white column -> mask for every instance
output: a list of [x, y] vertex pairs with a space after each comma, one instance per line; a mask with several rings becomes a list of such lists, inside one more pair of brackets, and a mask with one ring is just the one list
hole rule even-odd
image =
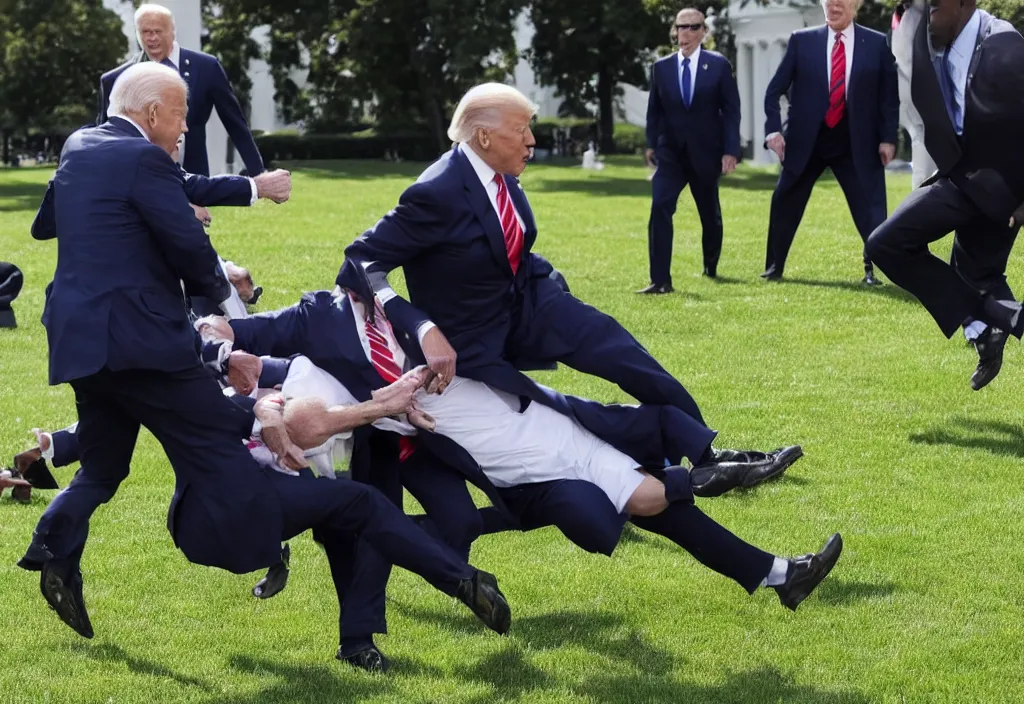
[[750, 143], [753, 138], [753, 107], [756, 100], [753, 88], [752, 63], [752, 46], [746, 42], [737, 47], [737, 81], [739, 90], [741, 111], [740, 136], [742, 143]]
[[758, 163], [772, 163], [771, 158], [763, 146], [765, 136], [764, 127], [765, 116], [764, 111], [764, 99], [769, 77], [766, 52], [766, 42], [759, 41], [753, 46], [754, 84], [754, 97], [752, 114], [753, 126], [753, 162]]
[[[248, 74], [252, 82], [252, 86], [250, 98], [251, 110], [249, 118], [250, 128], [254, 130], [273, 131], [277, 123], [277, 108], [275, 100], [275, 88], [269, 65], [262, 59], [256, 59], [250, 62]], [[263, 51], [270, 48], [270, 28], [267, 24], [256, 28], [251, 32], [251, 37]]]

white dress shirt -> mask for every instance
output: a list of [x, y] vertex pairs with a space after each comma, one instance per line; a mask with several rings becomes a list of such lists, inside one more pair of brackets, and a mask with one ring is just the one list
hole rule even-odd
[[[954, 127], [957, 134], [962, 134], [964, 117], [966, 105], [966, 94], [969, 69], [977, 41], [981, 18], [979, 13], [976, 9], [968, 22], [949, 48], [949, 57], [948, 62], [954, 90], [954, 98], [958, 106], [957, 123]], [[936, 55], [942, 57], [945, 52], [937, 52]], [[939, 76], [939, 80], [943, 81], [945, 77]]]
[[[698, 63], [702, 49], [699, 45], [689, 57], [690, 61], [688, 68], [690, 95], [691, 102], [692, 102], [696, 85]], [[685, 57], [681, 49], [677, 52], [678, 64], [678, 72], [680, 87], [682, 86], [682, 81], [683, 61]]]
[[[492, 168], [467, 144], [461, 143], [460, 148], [467, 157], [486, 191], [492, 206], [498, 216], [499, 223], [501, 220], [501, 214], [497, 203], [498, 185], [494, 180], [496, 171]], [[524, 223], [510, 196], [510, 202], [521, 229], [525, 232]]]

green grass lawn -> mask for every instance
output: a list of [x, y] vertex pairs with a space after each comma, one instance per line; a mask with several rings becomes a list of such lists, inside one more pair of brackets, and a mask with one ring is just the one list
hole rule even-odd
[[[700, 503], [703, 509], [746, 539], [779, 554], [815, 551], [830, 532], [842, 531], [847, 547], [831, 578], [794, 615], [768, 590], [750, 596], [662, 539], [631, 530], [612, 559], [583, 553], [554, 530], [484, 537], [474, 546], [473, 563], [497, 574], [513, 609], [512, 631], [505, 639], [483, 630], [465, 609], [406, 572], [397, 572], [388, 589], [390, 633], [377, 642], [395, 662], [391, 674], [374, 678], [335, 661], [337, 608], [326, 560], [307, 536], [295, 540], [289, 589], [266, 603], [248, 595], [255, 578], [190, 565], [174, 547], [164, 527], [173, 474], [151, 435], [142, 436], [131, 476], [94, 518], [84, 562], [86, 600], [97, 636], [86, 642], [61, 623], [40, 597], [37, 577], [14, 567], [48, 498], [39, 493], [28, 507], [0, 499], [0, 702], [531, 702], [789, 702], [1020, 701], [1024, 670], [1022, 429], [1020, 408], [1021, 362], [1018, 343], [1011, 341], [1002, 375], [980, 393], [967, 386], [977, 355], [959, 338], [947, 342], [918, 303], [889, 283], [876, 291], [861, 288], [860, 242], [836, 182], [821, 182], [815, 192], [780, 285], [760, 280], [773, 174], [745, 168], [722, 182], [725, 241], [717, 282], [700, 277], [699, 225], [690, 195], [684, 193], [676, 219], [674, 295], [649, 298], [632, 293], [647, 283], [646, 234], [650, 187], [639, 159], [616, 160], [603, 172], [533, 165], [522, 179], [541, 228], [535, 249], [563, 271], [576, 295], [618, 318], [698, 399], [722, 446], [765, 448], [800, 442], [807, 455], [778, 483]], [[265, 291], [260, 310], [293, 304], [303, 291], [331, 287], [346, 245], [390, 207], [422, 166], [350, 162], [297, 164], [291, 203], [216, 210], [210, 234], [222, 255], [249, 266]], [[0, 172], [0, 257], [24, 269], [26, 287], [15, 305], [21, 328], [0, 332], [0, 450], [4, 463], [28, 445], [32, 426], [61, 427], [76, 418], [69, 386], [48, 388], [46, 341], [39, 317], [57, 246], [33, 241], [27, 232], [50, 170]], [[538, 376], [561, 390], [609, 401], [629, 401], [616, 387], [566, 369]], [[895, 175], [889, 182], [890, 209], [909, 191], [909, 178]], [[1010, 282], [1020, 282], [1021, 265], [1014, 259]], [[71, 468], [57, 471], [63, 486]]]

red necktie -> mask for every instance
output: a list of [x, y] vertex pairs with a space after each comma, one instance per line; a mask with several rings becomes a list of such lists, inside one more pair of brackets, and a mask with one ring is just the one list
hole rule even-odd
[[[384, 315], [383, 308], [375, 298], [375, 317], [377, 321], [376, 326], [367, 315], [365, 322], [365, 329], [370, 348], [370, 359], [381, 378], [389, 384], [394, 382], [402, 376], [402, 372], [395, 360], [388, 343], [384, 329], [391, 327]], [[399, 461], [404, 461], [415, 451], [415, 442], [412, 437], [400, 436], [399, 441]]]
[[830, 128], [834, 128], [838, 123], [844, 114], [845, 102], [846, 56], [842, 35], [837, 32], [831, 58], [831, 69], [829, 105], [825, 118], [826, 125]]
[[497, 198], [497, 204], [509, 261], [513, 274], [516, 273], [521, 260], [521, 256], [523, 245], [523, 233], [514, 210], [505, 181], [501, 174], [495, 174], [494, 179], [498, 187]]

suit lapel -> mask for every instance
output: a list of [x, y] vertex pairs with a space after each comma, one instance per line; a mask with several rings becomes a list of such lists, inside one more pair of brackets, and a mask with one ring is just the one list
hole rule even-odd
[[847, 100], [849, 98], [852, 85], [856, 84], [858, 73], [867, 59], [868, 55], [866, 47], [866, 33], [859, 24], [854, 24], [854, 46], [855, 44], [850, 72], [850, 78], [846, 90]]
[[693, 93], [691, 101], [691, 107], [695, 104], [701, 94], [707, 89], [715, 90], [717, 86], [719, 73], [721, 69], [721, 64], [716, 60], [714, 56], [708, 54], [702, 48], [698, 63], [691, 65]]
[[[813, 69], [818, 72], [821, 77], [818, 82], [823, 88], [827, 99], [830, 94], [831, 82], [830, 70], [831, 64], [831, 58], [828, 52], [828, 26], [824, 25], [814, 36], [814, 41], [815, 47], [814, 52], [819, 58], [819, 59], [811, 63], [817, 68]], [[826, 57], [826, 62], [821, 62], [820, 57]]]
[[685, 107], [683, 100], [681, 85], [680, 66], [677, 53], [671, 56], [670, 59], [662, 62], [662, 69], [664, 76], [664, 80], [668, 81], [672, 87], [671, 94], [677, 102]]
[[457, 148], [453, 156], [457, 161], [461, 170], [467, 199], [484, 229], [488, 243], [495, 259], [511, 277], [512, 272], [504, 239], [504, 233], [496, 212], [485, 189], [472, 165]]

